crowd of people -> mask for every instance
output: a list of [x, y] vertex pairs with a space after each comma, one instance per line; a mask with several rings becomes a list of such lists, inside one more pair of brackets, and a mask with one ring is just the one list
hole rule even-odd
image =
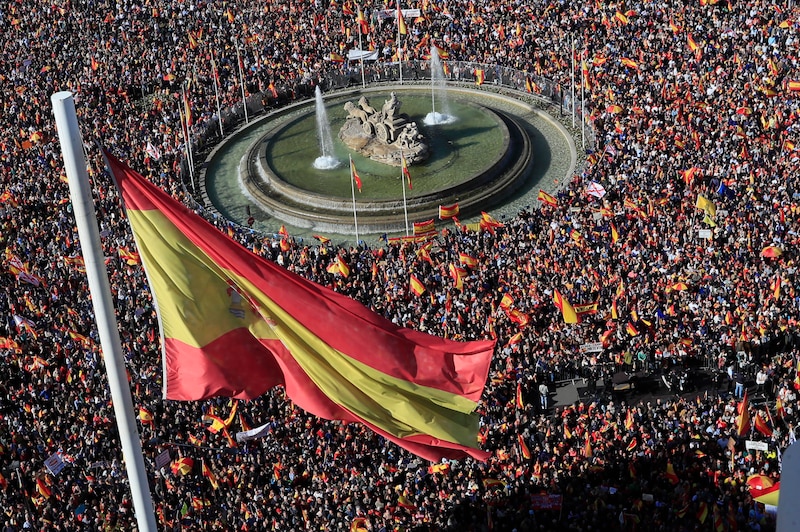
[[[397, 324], [456, 339], [497, 338], [497, 349], [481, 405], [480, 446], [493, 454], [486, 462], [425, 463], [359, 425], [322, 420], [303, 413], [277, 389], [250, 403], [220, 398], [194, 403], [162, 401], [159, 331], [153, 302], [117, 194], [93, 143], [94, 139], [175, 196], [195, 206], [181, 179], [183, 93], [191, 101], [193, 131], [205, 142], [214, 140], [217, 85], [223, 109], [236, 108], [243, 87], [270, 107], [303, 98], [330, 76], [346, 74], [357, 67], [337, 60], [358, 43], [358, 11], [368, 20], [364, 44], [381, 52], [377, 68], [397, 55], [395, 18], [380, 16], [396, 4], [175, 0], [55, 0], [48, 4], [20, 0], [0, 6], [0, 83], [5, 119], [0, 123], [1, 241], [6, 253], [0, 304], [7, 318], [0, 328], [0, 524], [3, 530], [132, 530], [136, 525], [49, 100], [54, 91], [73, 90], [88, 155], [97, 213], [158, 521], [166, 530], [638, 530], [774, 530], [775, 517], [751, 496], [746, 481], [752, 474], [779, 480], [782, 452], [796, 438], [800, 294], [796, 295], [800, 143], [795, 126], [800, 110], [799, 9], [764, 2], [681, 1], [624, 3], [424, 0], [402, 8], [420, 8], [420, 17], [408, 18], [402, 58], [422, 61], [435, 43], [452, 59], [512, 67], [569, 88], [574, 76], [586, 93], [586, 114], [595, 140], [576, 174], [553, 193], [554, 200], [474, 231], [453, 224], [426, 243], [377, 241], [367, 246], [312, 245], [234, 230], [240, 242], [298, 274], [356, 299]], [[539, 388], [604, 367], [629, 370], [639, 360], [656, 372], [695, 364], [718, 370], [724, 385], [703, 392], [642, 403], [605, 394], [571, 405], [549, 404]], [[208, 430], [203, 415], [230, 416], [229, 434], [268, 423], [267, 435], [244, 443]], [[566, 323], [553, 300], [556, 293], [582, 310], [579, 324]], [[446, 268], [470, 256], [462, 289], [457, 289]], [[755, 421], [747, 434], [736, 435], [741, 404]], [[349, 276], [329, 272], [327, 266], [337, 258], [350, 264]], [[421, 298], [408, 287], [412, 272], [428, 290]], [[55, 455], [65, 467], [54, 474], [44, 463]], [[768, 451], [747, 449], [746, 439], [768, 443]], [[586, 193], [592, 181], [605, 187], [602, 197]], [[581, 345], [600, 342], [601, 353], [583, 353]], [[158, 469], [155, 460], [167, 450], [170, 464]]]

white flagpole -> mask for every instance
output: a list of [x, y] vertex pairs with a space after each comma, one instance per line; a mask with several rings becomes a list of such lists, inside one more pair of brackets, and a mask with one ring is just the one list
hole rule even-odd
[[[191, 125], [189, 122], [190, 117], [187, 108], [184, 118], [186, 127], [185, 129], [187, 153], [188, 152], [189, 170], [192, 188], [195, 193], [196, 191], [194, 176], [194, 168], [193, 153], [191, 143]], [[188, 101], [185, 84], [182, 86], [183, 92], [183, 100], [182, 105], [185, 106]]]
[[[406, 236], [409, 237], [409, 225], [408, 220], [407, 205], [405, 188], [405, 184], [406, 178], [403, 171], [403, 167], [401, 162], [401, 184], [403, 192], [403, 204], [404, 208], [405, 228]], [[401, 161], [404, 161], [404, 156], [401, 150]]]
[[355, 195], [354, 191], [355, 189], [355, 181], [353, 173], [353, 168], [352, 157], [353, 156], [349, 155], [349, 164], [350, 174], [351, 188], [353, 208], [354, 218], [355, 235], [356, 243], [357, 248], [359, 244], [358, 232], [357, 215]]
[[397, 51], [399, 71], [399, 82], [402, 86], [403, 81], [402, 68], [402, 50], [400, 46], [401, 33], [400, 32], [400, 23], [401, 11], [399, 3], [399, 0], [398, 0], [397, 13]]
[[157, 526], [128, 382], [108, 277], [104, 259], [85, 160], [82, 150], [82, 141], [72, 92], [62, 91], [52, 95], [51, 100], [68, 180], [73, 208], [87, 274], [91, 297], [102, 347], [117, 425], [139, 530], [143, 532], [157, 532]]
[[238, 42], [234, 41], [236, 53], [237, 61], [237, 66], [239, 74], [241, 91], [242, 96], [242, 100], [244, 111], [244, 115], [246, 124], [250, 123], [249, 122], [246, 99], [244, 81], [242, 69], [242, 64], [239, 51]]
[[216, 103], [218, 119], [220, 133], [222, 138], [224, 136], [224, 132], [221, 111], [218, 82], [217, 77], [218, 76], [213, 49], [211, 52], [211, 56], [212, 72]]
[[438, 58], [438, 51], [435, 44], [431, 43], [430, 54], [431, 57], [429, 65], [430, 67], [430, 72], [432, 83], [431, 82], [432, 101], [432, 105], [431, 114], [433, 123], [438, 123], [436, 122], [435, 101], [436, 89], [436, 85], [433, 81], [434, 74], [433, 69], [433, 64], [434, 62], [433, 57], [435, 53]]
[[362, 84], [362, 88], [366, 87], [365, 79], [364, 62], [364, 54], [363, 56], [364, 51], [362, 45], [362, 39], [361, 24], [359, 21], [357, 30], [359, 37], [359, 49], [361, 53], [361, 70]]
[[575, 49], [574, 36], [571, 36], [571, 98], [570, 102], [572, 110], [572, 126], [574, 129], [576, 120], [575, 109]]
[[178, 104], [182, 131], [185, 145], [184, 149], [186, 156], [189, 169], [190, 178], [193, 190], [195, 188], [194, 181], [193, 164], [189, 145], [188, 132], [188, 124], [184, 117], [183, 108], [183, 101]]
[[[581, 82], [581, 130], [582, 148], [585, 154], [585, 96], [586, 74], [582, 67]], [[585, 56], [586, 49], [584, 49], [584, 54]]]

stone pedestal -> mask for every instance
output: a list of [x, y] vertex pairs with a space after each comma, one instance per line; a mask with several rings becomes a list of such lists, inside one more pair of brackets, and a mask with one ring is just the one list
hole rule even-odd
[[370, 159], [392, 166], [401, 166], [403, 156], [409, 166], [427, 159], [429, 155], [429, 148], [417, 126], [407, 115], [398, 113], [401, 103], [394, 92], [379, 111], [372, 107], [364, 96], [357, 103], [347, 102], [344, 107], [350, 114], [338, 134], [341, 141], [351, 149]]

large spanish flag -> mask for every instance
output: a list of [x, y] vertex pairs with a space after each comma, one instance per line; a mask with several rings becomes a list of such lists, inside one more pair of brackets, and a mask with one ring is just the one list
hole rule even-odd
[[307, 280], [256, 255], [234, 241], [109, 154], [108, 165], [119, 187], [157, 307], [163, 350], [165, 397], [174, 400], [196, 400], [216, 396], [252, 399], [281, 384], [295, 404], [319, 417], [359, 422], [411, 452], [430, 460], [471, 456], [484, 461], [490, 454], [478, 449], [478, 415], [475, 410], [483, 392], [495, 341], [457, 342], [397, 326], [352, 299]]

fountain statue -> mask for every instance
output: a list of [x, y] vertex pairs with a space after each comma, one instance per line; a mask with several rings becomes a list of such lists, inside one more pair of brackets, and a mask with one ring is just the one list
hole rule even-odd
[[315, 92], [316, 121], [317, 125], [317, 133], [320, 149], [320, 156], [316, 158], [313, 164], [314, 168], [322, 170], [334, 169], [339, 166], [339, 162], [334, 156], [333, 142], [327, 113], [321, 91], [318, 85]]
[[[456, 121], [456, 117], [451, 114], [447, 99], [447, 92], [445, 82], [444, 70], [439, 55], [437, 46], [431, 46], [431, 60], [430, 58], [432, 110], [428, 113], [423, 121], [427, 125], [434, 125], [449, 124]], [[441, 112], [436, 112], [436, 103], [438, 97]]]
[[344, 103], [344, 109], [348, 112], [348, 116], [339, 133], [339, 137], [348, 147], [373, 160], [394, 166], [401, 166], [403, 156], [409, 165], [425, 160], [429, 154], [429, 148], [416, 123], [409, 120], [408, 116], [399, 112], [401, 104], [394, 91], [379, 110], [371, 106], [367, 98], [363, 95], [356, 104], [350, 101]]

